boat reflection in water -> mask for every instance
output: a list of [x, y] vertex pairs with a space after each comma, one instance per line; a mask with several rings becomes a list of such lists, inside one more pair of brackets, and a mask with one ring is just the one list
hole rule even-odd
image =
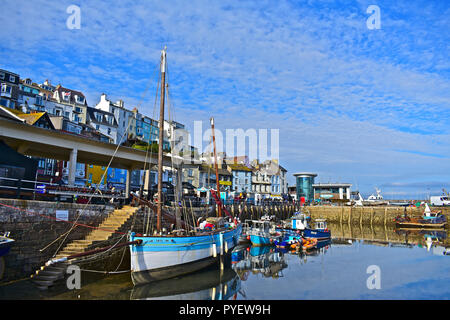
[[130, 299], [133, 300], [223, 300], [236, 299], [237, 293], [240, 289], [240, 278], [230, 266], [225, 266], [223, 272], [217, 267], [208, 268], [198, 272], [175, 278], [158, 281], [152, 283], [136, 286], [133, 288]]
[[282, 270], [288, 266], [285, 260], [284, 253], [272, 246], [237, 246], [232, 253], [232, 267], [240, 276], [243, 281], [247, 280], [249, 272], [256, 274], [260, 274], [266, 277], [278, 278], [283, 277]]
[[330, 239], [325, 240], [319, 241], [315, 247], [310, 249], [306, 251], [300, 251], [299, 254], [301, 257], [304, 253], [304, 255], [313, 256], [317, 256], [320, 254], [325, 254], [332, 242], [332, 240]]
[[450, 255], [450, 248], [445, 246], [444, 240], [448, 239], [447, 238], [447, 233], [445, 229], [439, 230], [415, 230], [403, 229], [394, 230], [396, 233], [405, 237], [405, 241], [408, 243], [412, 239], [416, 241], [418, 247], [423, 247], [430, 251], [434, 254], [439, 255]]

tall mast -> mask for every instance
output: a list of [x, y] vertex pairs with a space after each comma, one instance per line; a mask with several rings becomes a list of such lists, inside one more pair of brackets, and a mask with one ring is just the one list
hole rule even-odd
[[[214, 119], [212, 116], [210, 120], [211, 122], [212, 130], [212, 134], [214, 151], [215, 167], [216, 179], [217, 193], [220, 200], [220, 187], [218, 169], [218, 165], [216, 151], [216, 145], [214, 129]], [[218, 205], [218, 216], [220, 217], [222, 216], [221, 211], [221, 207], [222, 206]]]
[[160, 106], [159, 129], [158, 159], [158, 187], [157, 192], [158, 192], [157, 215], [157, 232], [159, 233], [161, 229], [161, 223], [162, 201], [162, 172], [163, 174], [162, 165], [163, 156], [164, 128], [164, 110], [165, 88], [165, 76], [166, 54], [166, 46], [161, 53], [161, 87]]

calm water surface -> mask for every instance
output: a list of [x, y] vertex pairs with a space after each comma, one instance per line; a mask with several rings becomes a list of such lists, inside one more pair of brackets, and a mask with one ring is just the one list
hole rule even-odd
[[[384, 230], [360, 230], [356, 238], [354, 229], [349, 232], [354, 237], [345, 237], [349, 230], [343, 230], [343, 226], [330, 226], [334, 240], [330, 243], [323, 243], [321, 249], [301, 254], [297, 253], [283, 252], [271, 247], [254, 247], [242, 245], [235, 249], [231, 261], [222, 273], [215, 267], [187, 276], [133, 288], [129, 273], [106, 276], [82, 272], [82, 289], [68, 291], [63, 282], [47, 291], [39, 291], [27, 280], [7, 286], [0, 287], [0, 299], [193, 299], [227, 299], [246, 300], [261, 299], [290, 300], [323, 299], [443, 299], [448, 300], [450, 296], [450, 256], [444, 254], [448, 247], [447, 232], [428, 234], [415, 232], [408, 234]], [[367, 273], [367, 268], [372, 265], [378, 266], [380, 271], [380, 289], [368, 289], [367, 280], [373, 273]]]

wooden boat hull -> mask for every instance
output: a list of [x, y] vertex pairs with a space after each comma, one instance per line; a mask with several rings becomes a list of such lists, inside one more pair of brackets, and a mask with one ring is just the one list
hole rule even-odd
[[401, 228], [405, 228], [428, 229], [441, 229], [445, 228], [446, 224], [447, 223], [426, 223], [406, 222], [397, 222], [396, 225], [397, 227]]
[[194, 272], [210, 265], [217, 261], [219, 255], [223, 255], [232, 250], [238, 243], [240, 234], [242, 230], [242, 226], [240, 225], [235, 228], [203, 235], [178, 237], [170, 236], [136, 236], [133, 233], [130, 237], [131, 241], [142, 239], [142, 244], [130, 246], [131, 264], [131, 275], [134, 285], [167, 279]]

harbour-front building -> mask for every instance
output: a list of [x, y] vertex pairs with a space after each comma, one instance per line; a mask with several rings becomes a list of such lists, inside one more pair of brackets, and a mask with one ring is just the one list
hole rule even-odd
[[313, 188], [314, 180], [317, 175], [316, 173], [304, 172], [301, 172], [293, 174], [296, 178], [297, 200], [301, 200], [302, 196], [304, 198], [306, 202], [310, 202], [314, 201], [314, 190]]
[[351, 184], [347, 183], [319, 183], [313, 184], [314, 196], [314, 200], [318, 201], [319, 200], [323, 201], [324, 200], [350, 200], [351, 194]]

